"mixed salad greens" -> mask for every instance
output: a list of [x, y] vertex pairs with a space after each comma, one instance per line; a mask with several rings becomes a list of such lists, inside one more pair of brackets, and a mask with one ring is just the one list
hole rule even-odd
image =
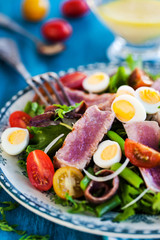
[[[160, 165], [160, 146], [151, 147], [133, 139], [129, 139], [127, 126], [136, 128], [137, 121], [143, 125], [143, 121], [147, 123], [151, 120], [159, 131], [159, 126], [154, 115], [159, 114], [160, 98], [160, 93], [152, 87], [157, 78], [150, 75], [142, 69], [142, 65], [140, 61], [134, 61], [130, 56], [126, 59], [129, 69], [121, 65], [114, 74], [106, 77], [105, 73], [96, 73], [97, 75], [83, 77], [82, 86], [83, 90], [75, 90], [76, 91], [81, 91], [90, 89], [88, 96], [109, 96], [104, 94], [113, 94], [114, 99], [111, 104], [108, 102], [105, 110], [103, 106], [98, 104], [99, 109], [92, 109], [98, 112], [107, 111], [115, 115], [114, 120], [110, 122], [110, 126], [94, 150], [92, 155], [84, 168], [78, 167], [75, 163], [67, 164], [62, 163], [57, 152], [63, 151], [64, 145], [72, 145], [66, 141], [70, 134], [74, 137], [75, 145], [77, 144], [75, 135], [79, 136], [82, 130], [78, 123], [89, 115], [88, 109], [94, 106], [88, 106], [85, 100], [70, 106], [56, 104], [46, 108], [38, 102], [28, 102], [23, 111], [17, 111], [11, 114], [9, 118], [10, 127], [2, 134], [2, 148], [9, 154], [18, 156], [20, 166], [23, 167], [32, 185], [41, 191], [50, 191], [53, 195], [53, 201], [57, 204], [69, 207], [69, 212], [74, 213], [86, 212], [101, 217], [106, 213], [112, 210], [119, 213], [113, 221], [123, 221], [127, 219], [131, 216], [138, 213], [152, 214], [160, 214], [160, 185], [159, 191], [154, 189], [146, 180], [143, 171], [147, 169], [159, 169]], [[157, 174], [157, 180], [156, 185], [160, 184], [159, 175]], [[71, 154], [66, 152], [67, 157]], [[76, 89], [76, 85], [74, 81], [74, 88]], [[83, 81], [88, 81], [84, 85]], [[56, 164], [57, 158], [59, 166]], [[76, 155], [77, 159], [81, 156]], [[96, 91], [101, 88], [100, 92]], [[87, 144], [84, 139], [84, 144]], [[98, 125], [96, 131], [98, 131]]]

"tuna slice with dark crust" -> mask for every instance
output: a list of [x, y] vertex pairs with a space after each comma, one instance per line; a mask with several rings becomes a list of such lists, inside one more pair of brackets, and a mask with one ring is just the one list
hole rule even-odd
[[[157, 122], [153, 121], [146, 121], [142, 122], [137, 122], [125, 124], [124, 127], [129, 138], [133, 140], [141, 143], [156, 150], [160, 149], [159, 148], [160, 134], [160, 129]], [[144, 179], [147, 186], [148, 187], [154, 191], [156, 192], [160, 192], [160, 167], [157, 167], [153, 168], [139, 168], [142, 175]]]
[[93, 155], [96, 150], [99, 143], [110, 128], [114, 120], [114, 114], [110, 111], [100, 111], [96, 105], [89, 107], [84, 114], [81, 119], [78, 120], [75, 124], [71, 133], [69, 133], [64, 142], [63, 146], [57, 152], [54, 158], [54, 166], [57, 167], [62, 167], [67, 165], [75, 167], [79, 169], [83, 169], [90, 161]]

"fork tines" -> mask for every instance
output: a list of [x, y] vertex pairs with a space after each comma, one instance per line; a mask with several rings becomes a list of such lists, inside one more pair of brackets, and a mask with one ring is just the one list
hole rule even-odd
[[[33, 89], [39, 97], [42, 102], [47, 106], [51, 104], [55, 104], [56, 103], [53, 98], [51, 93], [50, 92], [47, 88], [45, 84], [46, 83], [53, 92], [59, 104], [64, 105], [62, 104], [67, 103], [67, 105], [71, 105], [71, 102], [68, 95], [67, 94], [63, 85], [60, 81], [60, 80], [57, 74], [53, 72], [49, 72], [47, 73], [41, 74], [33, 77], [27, 80], [27, 82]], [[57, 83], [58, 86], [61, 92], [61, 94], [59, 94], [59, 92], [56, 87], [55, 88], [54, 82]], [[42, 95], [42, 93], [39, 89], [40, 86], [41, 90], [42, 88], [44, 92], [46, 96]], [[47, 102], [46, 97], [47, 96], [48, 97], [48, 101]], [[39, 86], [38, 88], [36, 87]], [[62, 93], [62, 97], [61, 95]]]

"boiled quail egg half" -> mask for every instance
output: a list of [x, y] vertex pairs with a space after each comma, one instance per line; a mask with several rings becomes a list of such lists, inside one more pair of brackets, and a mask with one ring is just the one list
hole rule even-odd
[[146, 112], [144, 107], [141, 102], [136, 99], [136, 98], [132, 96], [127, 94], [123, 94], [115, 98], [111, 106], [112, 112], [114, 112], [117, 119], [122, 122], [124, 123], [131, 122], [140, 121], [144, 121], [146, 118]]
[[135, 90], [131, 87], [127, 85], [123, 85], [119, 87], [117, 91], [116, 96], [117, 97], [121, 95], [127, 94], [133, 96], [135, 96]]
[[122, 154], [121, 151], [119, 144], [117, 142], [109, 140], [107, 140], [102, 142], [101, 142], [98, 147], [96, 151], [93, 156], [93, 159], [96, 165], [102, 168], [107, 168], [111, 167], [114, 163], [120, 162]]
[[84, 79], [83, 84], [83, 88], [87, 91], [91, 93], [98, 93], [102, 92], [107, 89], [107, 88], [109, 84], [109, 77], [106, 73], [102, 72], [97, 72], [93, 74]]
[[148, 114], [153, 114], [159, 111], [160, 103], [160, 93], [158, 91], [151, 87], [141, 87], [136, 90], [136, 96], [138, 100], [142, 103], [145, 109]]
[[27, 146], [29, 142], [29, 133], [27, 129], [20, 128], [14, 127], [10, 127], [12, 128], [8, 128], [2, 133], [1, 140], [1, 144], [4, 151], [10, 155], [16, 155], [22, 152]]

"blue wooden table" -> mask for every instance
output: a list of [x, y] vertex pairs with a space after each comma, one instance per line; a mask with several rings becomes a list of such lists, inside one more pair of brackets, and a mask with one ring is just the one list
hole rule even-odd
[[[113, 36], [107, 28], [100, 23], [92, 13], [90, 13], [86, 16], [79, 19], [68, 19], [73, 28], [73, 34], [66, 42], [66, 50], [57, 56], [49, 57], [40, 56], [36, 51], [34, 45], [26, 39], [16, 34], [0, 29], [0, 37], [8, 37], [14, 39], [17, 43], [22, 60], [29, 72], [33, 75], [39, 74], [48, 71], [53, 71], [58, 72], [61, 70], [66, 70], [69, 68], [75, 68], [80, 65], [85, 65], [96, 62], [107, 62], [106, 53], [106, 49], [113, 40]], [[50, 239], [67, 240], [80, 240], [84, 239], [93, 240], [102, 240], [102, 237], [80, 232], [66, 228], [48, 221], [38, 216], [21, 206], [20, 205], [17, 209], [7, 213], [7, 220], [12, 224], [18, 224], [20, 230], [26, 230], [28, 234], [38, 234], [43, 235], [50, 234]], [[8, 66], [1, 62], [0, 63], [0, 107], [2, 107], [17, 91], [26, 87], [26, 84], [18, 74]], [[29, 23], [24, 20], [21, 14], [21, 0], [0, 0], [0, 12], [4, 13], [15, 20], [31, 32], [35, 34], [37, 37], [42, 38], [40, 30], [42, 23]], [[60, 3], [63, 1], [55, 0], [51, 2], [51, 8], [48, 16], [44, 21], [48, 18], [59, 18], [63, 17], [60, 11]], [[20, 238], [17, 234], [5, 232], [0, 230], [0, 240], [16, 240]], [[0, 201], [14, 201], [2, 188], [0, 191]]]

